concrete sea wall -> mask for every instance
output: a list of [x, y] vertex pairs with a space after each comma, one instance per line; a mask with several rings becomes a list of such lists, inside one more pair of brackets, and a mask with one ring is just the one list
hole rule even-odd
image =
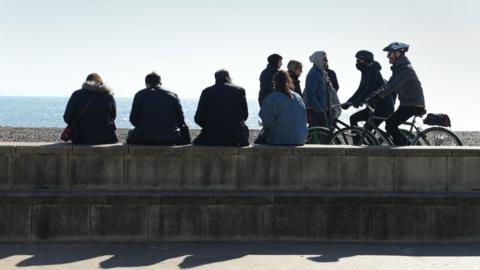
[[453, 147], [439, 148], [403, 147], [398, 148], [309, 146], [292, 147], [253, 146], [243, 148], [186, 146], [176, 147], [124, 145], [86, 146], [74, 146], [68, 144], [28, 143], [0, 143], [0, 240], [106, 240], [270, 240], [281, 239], [371, 241], [480, 241], [480, 148]]

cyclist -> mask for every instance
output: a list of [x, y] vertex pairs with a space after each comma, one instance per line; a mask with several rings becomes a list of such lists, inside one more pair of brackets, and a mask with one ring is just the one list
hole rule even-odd
[[422, 87], [416, 73], [412, 67], [410, 62], [405, 55], [409, 48], [409, 45], [399, 42], [393, 42], [382, 50], [388, 52], [387, 56], [392, 67], [392, 75], [388, 82], [366, 100], [370, 105], [374, 106], [382, 99], [396, 91], [400, 102], [399, 108], [386, 120], [386, 132], [392, 136], [394, 145], [407, 145], [407, 140], [399, 131], [398, 126], [414, 115], [421, 115], [425, 113], [425, 102]]
[[[346, 110], [351, 106], [357, 108], [364, 104], [369, 96], [376, 90], [383, 86], [385, 82], [380, 71], [381, 67], [379, 63], [374, 60], [374, 56], [372, 52], [365, 50], [361, 50], [356, 53], [356, 67], [361, 73], [361, 80], [358, 89], [348, 101], [342, 105], [342, 108]], [[388, 95], [377, 104], [373, 113], [374, 116], [385, 118], [392, 114], [394, 110], [394, 102], [396, 93], [395, 92], [390, 95]], [[350, 117], [350, 126], [357, 126], [359, 121], [367, 121], [369, 117], [370, 113], [369, 109], [367, 108], [358, 112], [357, 112]], [[381, 124], [382, 120], [375, 120], [377, 126]]]

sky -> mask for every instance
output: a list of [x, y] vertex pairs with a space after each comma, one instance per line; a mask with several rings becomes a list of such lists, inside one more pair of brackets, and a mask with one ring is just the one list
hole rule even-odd
[[480, 54], [480, 2], [472, 0], [421, 0], [385, 1], [377, 0], [351, 1], [345, 0], [327, 1], [317, 0], [277, 1], [179, 0], [173, 1], [151, 0], [41, 0], [0, 0], [0, 96], [68, 96], [79, 87], [90, 72], [98, 72], [119, 97], [130, 97], [143, 88], [145, 75], [153, 71], [161, 75], [164, 87], [176, 92], [180, 98], [197, 98], [203, 89], [214, 83], [214, 71], [223, 68], [229, 70], [234, 82], [245, 88], [248, 98], [256, 99], [259, 91], [259, 74], [266, 67], [268, 54], [279, 53], [284, 57], [284, 68], [290, 59], [300, 60], [304, 65], [304, 73], [301, 77], [302, 86], [311, 64], [308, 59], [315, 50], [327, 51], [331, 68], [336, 71], [340, 85], [339, 96], [341, 101], [348, 99], [358, 87], [361, 75], [355, 68], [355, 52], [365, 48], [373, 52], [377, 61], [383, 66], [382, 73], [387, 80], [391, 75], [390, 66], [382, 49], [391, 42], [398, 41], [410, 44], [408, 55], [422, 83], [429, 112], [449, 114], [457, 130], [480, 130], [479, 113], [480, 90], [478, 85]]

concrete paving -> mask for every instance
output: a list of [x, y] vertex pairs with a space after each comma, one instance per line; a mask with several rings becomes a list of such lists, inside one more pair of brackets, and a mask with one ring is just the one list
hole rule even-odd
[[442, 243], [427, 244], [419, 243], [336, 243], [314, 242], [161, 242], [133, 243], [127, 242], [113, 243], [9, 243], [0, 243], [0, 270], [21, 269], [46, 269], [50, 270], [63, 269], [75, 270], [108, 269], [226, 269], [273, 269], [277, 270], [290, 269], [403, 269], [437, 269], [480, 269], [480, 244]]

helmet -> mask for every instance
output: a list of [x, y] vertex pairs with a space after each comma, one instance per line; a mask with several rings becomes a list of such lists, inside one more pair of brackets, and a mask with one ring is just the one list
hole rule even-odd
[[390, 52], [396, 51], [407, 52], [409, 48], [409, 45], [404, 43], [398, 42], [393, 42], [383, 49], [383, 51]]
[[372, 52], [365, 50], [359, 50], [355, 55], [356, 58], [362, 59], [368, 62], [373, 62], [374, 60], [374, 56]]

